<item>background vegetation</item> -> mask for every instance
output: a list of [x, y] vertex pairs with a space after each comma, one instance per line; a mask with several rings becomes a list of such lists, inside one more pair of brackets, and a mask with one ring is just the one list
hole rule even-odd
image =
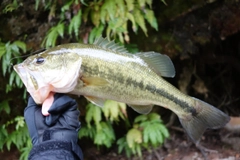
[[[233, 76], [240, 72], [239, 57], [239, 34], [240, 22], [237, 17], [240, 16], [239, 5], [237, 1], [200, 1], [142, 0], [59, 0], [48, 1], [36, 0], [26, 1], [18, 0], [3, 0], [0, 4], [0, 58], [1, 62], [0, 75], [0, 150], [5, 151], [19, 150], [16, 155], [25, 160], [31, 148], [31, 143], [23, 117], [23, 110], [26, 105], [26, 91], [20, 79], [13, 70], [12, 65], [19, 63], [29, 54], [39, 49], [52, 47], [59, 44], [74, 42], [87, 43], [92, 43], [96, 37], [102, 36], [115, 41], [126, 47], [132, 53], [140, 51], [155, 51], [169, 55], [173, 59], [177, 73], [176, 79], [167, 79], [183, 92], [202, 99], [209, 102], [233, 116], [239, 116], [240, 109], [235, 107], [239, 102], [239, 77]], [[177, 119], [170, 122], [171, 112], [156, 106], [150, 115], [139, 115], [121, 103], [110, 101], [101, 109], [88, 102], [83, 98], [78, 98], [81, 115], [82, 128], [79, 135], [84, 143], [92, 143], [100, 149], [105, 149], [109, 150], [117, 146], [119, 154], [123, 152], [129, 157], [133, 155], [142, 157], [142, 149], [147, 149], [150, 153], [163, 144], [165, 139], [169, 137], [169, 132], [164, 124], [168, 123], [170, 129], [173, 124], [178, 126]], [[82, 149], [87, 149], [88, 145], [82, 145]]]

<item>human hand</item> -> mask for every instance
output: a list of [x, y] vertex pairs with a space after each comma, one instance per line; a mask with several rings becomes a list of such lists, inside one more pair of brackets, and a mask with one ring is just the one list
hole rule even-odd
[[[44, 141], [45, 138], [49, 136], [45, 136], [47, 132], [50, 135], [54, 132], [63, 131], [73, 131], [71, 135], [75, 135], [67, 138], [67, 139], [75, 141], [77, 141], [78, 137], [77, 138], [77, 133], [80, 128], [80, 123], [78, 119], [80, 113], [77, 108], [77, 104], [75, 100], [66, 95], [58, 93], [55, 93], [53, 97], [54, 97], [51, 106], [48, 111], [49, 115], [45, 116], [43, 115], [41, 110], [42, 110], [41, 106], [37, 105], [34, 101], [32, 97], [29, 97], [28, 102], [28, 104], [24, 111], [24, 115], [32, 141], [33, 145], [39, 144], [40, 143]], [[55, 138], [57, 137], [49, 137], [51, 138]]]

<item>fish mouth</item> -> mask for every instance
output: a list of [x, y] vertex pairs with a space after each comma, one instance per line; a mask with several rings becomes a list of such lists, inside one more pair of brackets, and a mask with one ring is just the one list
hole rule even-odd
[[29, 84], [28, 86], [28, 80], [29, 74], [28, 73], [22, 64], [17, 64], [19, 65], [14, 65], [13, 69], [14, 67], [14, 69], [20, 77], [25, 86], [28, 88]]
[[17, 73], [24, 84], [27, 90], [37, 104], [42, 104], [49, 94], [49, 86], [47, 85], [45, 86], [39, 87], [37, 79], [35, 78], [34, 74], [31, 74], [29, 70], [25, 68], [23, 64], [18, 64], [13, 67], [14, 69]]

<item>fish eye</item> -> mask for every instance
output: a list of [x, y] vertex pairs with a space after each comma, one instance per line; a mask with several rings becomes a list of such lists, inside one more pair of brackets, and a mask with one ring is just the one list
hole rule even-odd
[[42, 57], [38, 57], [37, 56], [36, 61], [37, 64], [41, 64], [46, 60]]

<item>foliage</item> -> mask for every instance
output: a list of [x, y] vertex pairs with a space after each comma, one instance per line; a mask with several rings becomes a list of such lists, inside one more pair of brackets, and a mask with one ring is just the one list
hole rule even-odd
[[44, 39], [42, 44], [46, 44], [45, 45], [47, 48], [51, 46], [55, 46], [56, 42], [58, 36], [61, 36], [63, 39], [64, 33], [64, 24], [61, 22], [59, 22], [56, 26], [52, 27], [48, 32], [46, 37]]
[[20, 63], [22, 60], [20, 57], [20, 50], [22, 50], [25, 54], [26, 50], [26, 45], [24, 42], [20, 41], [15, 41], [12, 43], [9, 42], [5, 43], [0, 42], [0, 58], [2, 65], [2, 70], [3, 76], [6, 76], [7, 72], [9, 75], [9, 83], [7, 87], [6, 88], [6, 94], [9, 90], [10, 92], [14, 86], [15, 87], [21, 88], [23, 85], [22, 81], [16, 73], [12, 71], [12, 62], [13, 58], [16, 62], [16, 63]]
[[[95, 145], [102, 146], [106, 146], [107, 148], [111, 147], [115, 139], [115, 135], [114, 131], [112, 127], [112, 123], [119, 120], [119, 116], [123, 119], [125, 119], [124, 113], [126, 113], [126, 105], [122, 103], [117, 102], [108, 100], [109, 101], [106, 101], [103, 108], [101, 108], [91, 103], [90, 102], [87, 106], [87, 111], [85, 119], [87, 124], [86, 126], [82, 126], [82, 127], [79, 133], [79, 137], [88, 137], [93, 140]], [[103, 113], [104, 115], [106, 120], [104, 122], [102, 115]]]
[[[156, 30], [158, 30], [158, 24], [156, 18], [152, 9], [152, 0], [120, 0], [116, 1], [110, 0], [96, 0], [87, 2], [75, 0], [69, 0], [65, 2], [63, 6], [61, 1], [42, 1], [43, 5], [45, 9], [50, 11], [48, 16], [51, 21], [53, 17], [59, 20], [56, 25], [52, 26], [48, 32], [42, 44], [46, 47], [55, 46], [57, 38], [59, 36], [63, 38], [65, 32], [70, 36], [74, 33], [76, 40], [79, 40], [80, 27], [90, 24], [94, 26], [90, 30], [89, 39], [88, 37], [89, 43], [93, 43], [94, 39], [104, 34], [110, 39], [110, 37], [114, 37], [114, 39], [118, 39], [122, 43], [131, 41], [128, 33], [129, 31], [129, 25], [131, 25], [132, 31], [137, 33], [140, 27], [147, 37], [147, 30], [146, 21], [152, 27]], [[35, 8], [39, 9], [40, 4], [40, 0], [37, 0]], [[57, 8], [62, 8], [59, 10], [55, 9]]]
[[108, 100], [105, 103], [103, 108], [102, 109], [102, 110], [104, 114], [105, 118], [111, 122], [116, 121], [116, 122], [119, 121], [119, 117], [122, 117], [120, 118], [125, 119], [127, 117], [126, 108], [126, 104], [114, 101]]
[[[31, 142], [28, 133], [27, 128], [25, 124], [24, 119], [22, 116], [18, 116], [13, 119], [8, 121], [4, 124], [0, 126], [0, 150], [2, 150], [5, 145], [9, 151], [10, 150], [12, 144], [18, 148], [23, 154], [21, 155], [20, 160], [27, 159], [27, 156], [29, 152], [26, 150], [28, 147], [28, 151], [31, 147]], [[15, 63], [19, 63], [23, 60], [20, 57], [20, 52], [26, 53], [26, 45], [25, 43], [21, 41], [17, 41], [4, 43], [0, 41], [0, 58], [2, 66], [2, 72], [3, 76], [8, 77], [9, 81], [5, 89], [5, 93], [7, 93], [15, 88], [22, 88], [23, 84], [19, 76], [17, 76], [16, 72], [14, 72], [12, 67], [13, 59]], [[0, 110], [1, 114], [4, 110], [6, 114], [10, 114], [11, 113], [11, 109], [9, 104], [10, 98], [4, 100], [0, 102]], [[9, 131], [13, 127], [11, 126], [15, 125], [14, 131], [10, 132]], [[23, 97], [26, 97], [26, 94], [23, 94]], [[25, 146], [25, 150], [21, 150], [24, 148]], [[26, 142], [30, 141], [30, 143]]]
[[[87, 105], [87, 111], [85, 119], [87, 124], [82, 127], [79, 133], [79, 138], [87, 137], [93, 140], [94, 144], [100, 146], [104, 146], [108, 148], [111, 147], [115, 139], [115, 133], [112, 127], [112, 123], [119, 122], [119, 116], [123, 121], [128, 121], [126, 113], [126, 105], [122, 103], [117, 102], [109, 100], [105, 103], [103, 109], [91, 103]], [[155, 148], [163, 144], [164, 140], [169, 137], [168, 131], [157, 113], [151, 113], [147, 115], [141, 115], [135, 118], [133, 126], [131, 129], [129, 129], [125, 136], [117, 140], [118, 150], [119, 154], [124, 150], [126, 154], [129, 158], [132, 154], [136, 155], [137, 154], [140, 158], [142, 155], [142, 149], [145, 148], [149, 149], [153, 146]]]
[[4, 101], [0, 102], [0, 112], [1, 114], [1, 111], [5, 111], [8, 115], [10, 113], [10, 109], [11, 111], [8, 101], [10, 100], [2, 100]]
[[[10, 150], [12, 144], [16, 146], [22, 153], [20, 160], [27, 159], [27, 157], [31, 148], [32, 147], [31, 142], [26, 125], [24, 119], [24, 117], [20, 116], [18, 116], [4, 124], [0, 126], [0, 150], [2, 150], [4, 145], [6, 145], [7, 149]], [[14, 126], [14, 130], [11, 132], [8, 131], [8, 128], [12, 128], [10, 127]]]
[[15, 10], [19, 7], [19, 3], [18, 5], [17, 0], [13, 0], [13, 2], [8, 4], [8, 6], [7, 4], [3, 10], [3, 14], [4, 12], [5, 14], [9, 12], [11, 12]]
[[143, 129], [143, 141], [145, 144], [149, 144], [151, 146], [156, 147], [160, 145], [164, 142], [164, 139], [169, 137], [169, 133], [167, 129], [163, 123], [162, 122], [159, 115], [155, 113], [152, 113], [148, 115], [141, 115], [136, 118], [134, 122], [137, 124], [139, 124], [139, 129]]
[[135, 118], [133, 126], [133, 128], [129, 130], [128, 131], [125, 137], [118, 139], [117, 144], [119, 145], [118, 150], [119, 154], [120, 153], [124, 150], [127, 156], [130, 157], [131, 154], [137, 154], [140, 158], [142, 155], [141, 151], [143, 147], [149, 149], [151, 148], [149, 147], [153, 147], [155, 148], [163, 144], [164, 140], [169, 137], [169, 133], [167, 129], [160, 118], [160, 116], [156, 113], [151, 113], [147, 115], [141, 115]]

